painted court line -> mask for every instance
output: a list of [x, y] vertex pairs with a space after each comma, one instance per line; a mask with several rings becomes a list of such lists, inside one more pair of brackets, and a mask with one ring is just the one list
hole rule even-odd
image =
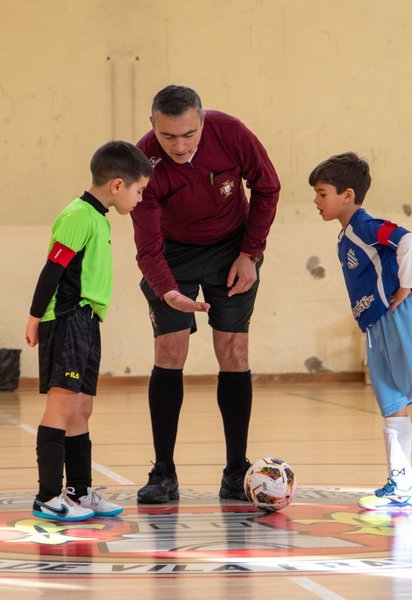
[[297, 585], [305, 589], [313, 594], [322, 600], [346, 600], [344, 597], [335, 593], [306, 577], [290, 577], [288, 579]]
[[[135, 482], [131, 481], [117, 473], [100, 464], [93, 461], [92, 464], [93, 469], [111, 479], [117, 483], [127, 485], [135, 485]], [[21, 422], [7, 414], [3, 412], [0, 412], [0, 418], [8, 423], [21, 429], [34, 436], [37, 436], [37, 431], [31, 426]]]

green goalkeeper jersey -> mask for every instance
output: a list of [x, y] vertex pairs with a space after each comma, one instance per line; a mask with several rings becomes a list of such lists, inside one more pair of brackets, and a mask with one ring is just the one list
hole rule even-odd
[[42, 321], [48, 321], [73, 310], [78, 306], [89, 304], [102, 322], [105, 318], [112, 295], [112, 271], [111, 230], [110, 224], [105, 215], [108, 210], [91, 194], [87, 192], [80, 198], [74, 199], [57, 217], [52, 227], [52, 232], [49, 248], [49, 259], [64, 266], [64, 270], [54, 294], [47, 307], [42, 317]]

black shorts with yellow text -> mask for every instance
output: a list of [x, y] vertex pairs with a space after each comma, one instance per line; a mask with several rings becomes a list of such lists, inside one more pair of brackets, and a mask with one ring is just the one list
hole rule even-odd
[[39, 328], [39, 393], [47, 393], [51, 387], [60, 387], [77, 393], [81, 392], [95, 397], [99, 372], [101, 353], [100, 324], [98, 316], [94, 313], [89, 304], [75, 310], [52, 321], [41, 322]]

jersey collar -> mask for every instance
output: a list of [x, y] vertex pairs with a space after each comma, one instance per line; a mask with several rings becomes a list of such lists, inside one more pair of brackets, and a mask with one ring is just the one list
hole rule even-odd
[[103, 206], [100, 201], [96, 199], [93, 195], [86, 191], [85, 191], [83, 195], [79, 197], [82, 200], [89, 203], [91, 205], [100, 213], [104, 216], [108, 211], [109, 213], [109, 209]]

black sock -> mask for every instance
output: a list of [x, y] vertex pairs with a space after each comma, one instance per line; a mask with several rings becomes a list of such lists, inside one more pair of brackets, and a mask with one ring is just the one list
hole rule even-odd
[[173, 458], [178, 426], [179, 415], [183, 400], [183, 369], [165, 369], [154, 365], [151, 376], [148, 390], [154, 446], [156, 457], [156, 462], [166, 462], [169, 471], [175, 472], [175, 467]]
[[39, 489], [37, 497], [41, 501], [46, 502], [56, 496], [60, 495], [62, 490], [65, 454], [65, 431], [60, 429], [39, 425], [37, 432], [37, 440], [36, 449], [39, 479]]
[[226, 444], [226, 457], [227, 463], [226, 472], [229, 473], [239, 468], [245, 460], [247, 445], [248, 430], [251, 412], [252, 400], [252, 388], [251, 371], [244, 372], [219, 372], [218, 379], [217, 398], [223, 421]]
[[92, 477], [92, 460], [91, 456], [92, 450], [92, 445], [88, 432], [83, 434], [75, 436], [70, 436], [65, 438], [65, 459], [66, 481], [66, 486], [75, 488], [75, 498], [77, 499], [87, 494], [87, 487], [91, 487]]

